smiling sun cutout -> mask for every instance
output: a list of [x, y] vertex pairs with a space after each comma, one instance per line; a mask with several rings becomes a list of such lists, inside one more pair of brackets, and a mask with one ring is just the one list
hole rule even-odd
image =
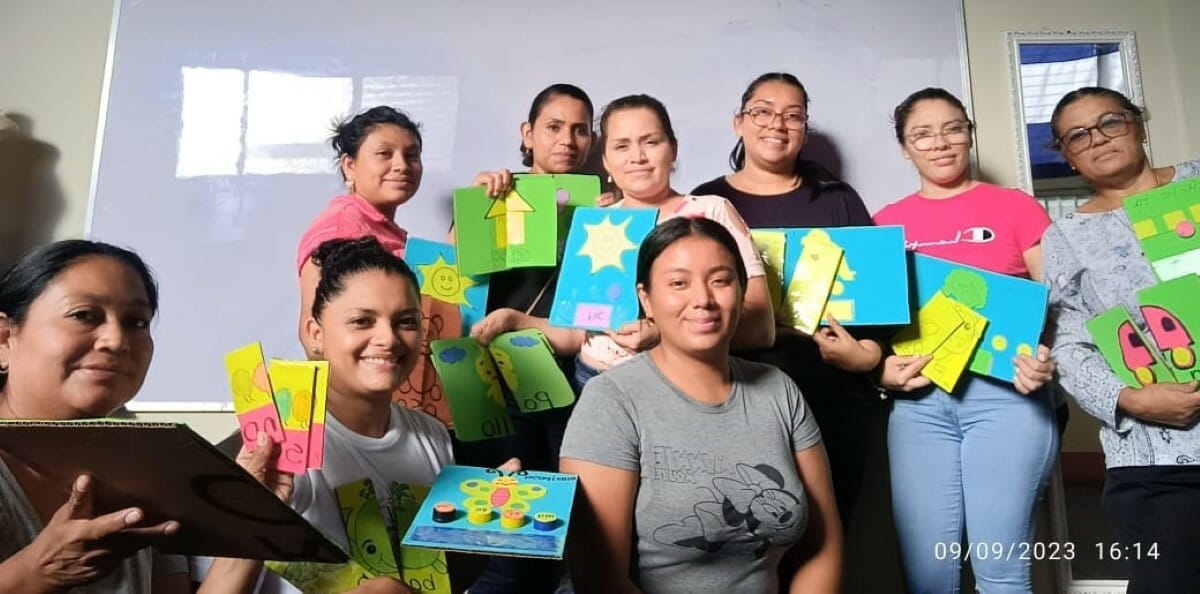
[[587, 237], [579, 251], [579, 255], [589, 257], [591, 261], [590, 273], [594, 274], [608, 265], [620, 271], [624, 270], [621, 260], [622, 256], [626, 251], [637, 249], [638, 245], [630, 241], [626, 229], [633, 217], [630, 217], [618, 224], [613, 224], [609, 216], [605, 216], [604, 220], [595, 224], [583, 224]]
[[420, 289], [421, 293], [448, 303], [473, 307], [466, 297], [464, 292], [470, 287], [477, 283], [467, 276], [460, 275], [456, 266], [448, 264], [442, 256], [440, 254], [433, 263], [417, 266], [423, 278]]

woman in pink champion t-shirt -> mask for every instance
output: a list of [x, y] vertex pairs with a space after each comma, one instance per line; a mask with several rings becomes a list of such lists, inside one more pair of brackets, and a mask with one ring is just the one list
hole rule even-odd
[[[1053, 397], [1044, 387], [1054, 370], [1045, 345], [1035, 351], [1014, 357], [1015, 380], [1009, 383], [966, 373], [952, 393], [946, 393], [915, 373], [929, 360], [889, 356], [884, 363], [881, 385], [897, 391], [887, 430], [894, 516], [903, 568], [910, 592], [957, 592], [962, 555], [944, 554], [941, 547], [959, 544], [964, 532], [972, 547], [971, 563], [980, 592], [1030, 592], [1032, 568], [1027, 555], [992, 555], [993, 549], [1014, 550], [1034, 539], [1034, 510], [1056, 458], [1059, 439]], [[908, 96], [894, 111], [895, 131], [904, 157], [912, 162], [920, 178], [920, 190], [880, 210], [873, 219], [879, 225], [903, 225], [909, 250], [1000, 273], [1035, 278], [1039, 277], [1040, 238], [1050, 221], [1043, 208], [1028, 194], [971, 179], [969, 164], [972, 125], [960, 100], [943, 89], [927, 88]]]

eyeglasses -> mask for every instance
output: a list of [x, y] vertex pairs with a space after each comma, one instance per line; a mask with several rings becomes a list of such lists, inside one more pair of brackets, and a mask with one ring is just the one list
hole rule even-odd
[[740, 112], [744, 115], [748, 115], [753, 123], [757, 126], [766, 128], [771, 125], [777, 116], [781, 117], [786, 128], [792, 130], [801, 130], [806, 127], [808, 119], [808, 114], [802, 111], [798, 111], [778, 112], [766, 107], [758, 106]]
[[1093, 140], [1092, 130], [1098, 131], [1102, 136], [1110, 139], [1124, 136], [1130, 133], [1133, 118], [1126, 112], [1112, 112], [1101, 115], [1093, 126], [1072, 128], [1068, 130], [1051, 143], [1051, 148], [1076, 153], [1086, 150], [1092, 146]]
[[953, 145], [964, 145], [970, 143], [970, 135], [972, 128], [972, 123], [965, 121], [959, 121], [945, 124], [939, 133], [929, 129], [918, 129], [904, 136], [916, 150], [925, 151], [932, 150], [936, 145], [936, 140], [939, 136], [944, 139], [946, 143]]

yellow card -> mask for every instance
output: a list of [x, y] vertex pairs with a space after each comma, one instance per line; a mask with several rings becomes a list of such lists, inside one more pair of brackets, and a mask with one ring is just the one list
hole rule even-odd
[[945, 392], [952, 392], [984, 334], [988, 321], [972, 309], [947, 297], [939, 291], [918, 311], [917, 321], [901, 330], [893, 341], [893, 351], [902, 355], [934, 355], [931, 361], [920, 372]]
[[327, 378], [327, 373], [321, 373], [319, 362], [274, 360], [269, 361], [268, 372], [274, 392], [274, 398], [284, 431], [284, 442], [279, 459], [279, 468], [292, 472], [302, 472], [309, 467], [310, 436], [309, 431], [312, 424], [314, 403], [314, 395], [317, 391], [318, 377]]
[[272, 395], [272, 387], [266, 368], [260, 342], [254, 342], [234, 350], [225, 355], [224, 361], [231, 392], [234, 407], [244, 443], [253, 448], [261, 431], [267, 433], [274, 442], [281, 443], [284, 439], [279, 417]]
[[781, 311], [782, 303], [783, 277], [786, 241], [786, 235], [783, 231], [751, 230], [751, 235], [755, 248], [764, 264], [765, 274], [773, 310], [778, 315]]
[[784, 322], [808, 334], [812, 334], [820, 324], [833, 284], [845, 251], [836, 246], [820, 242], [811, 242], [805, 244], [799, 255], [797, 263], [786, 292], [783, 316]]

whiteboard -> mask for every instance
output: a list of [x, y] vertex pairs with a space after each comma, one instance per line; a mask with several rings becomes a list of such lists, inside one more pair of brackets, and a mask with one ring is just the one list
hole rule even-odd
[[872, 211], [916, 189], [918, 181], [908, 162], [900, 157], [890, 120], [891, 108], [910, 92], [926, 86], [941, 86], [968, 100], [962, 0], [738, 0], [603, 0], [449, 0], [259, 1], [116, 1], [87, 222], [88, 237], [133, 247], [149, 262], [161, 281], [162, 309], [153, 329], [157, 348], [145, 386], [133, 404], [137, 410], [229, 410], [221, 355], [240, 344], [260, 339], [268, 356], [301, 358], [297, 337], [298, 293], [294, 257], [298, 235], [342, 186], [326, 141], [333, 118], [384, 102], [406, 110], [423, 125], [425, 173], [419, 194], [397, 212], [397, 222], [414, 236], [439, 239], [450, 224], [450, 193], [482, 169], [519, 168], [518, 131], [535, 93], [552, 82], [573, 82], [588, 91], [599, 111], [608, 100], [630, 93], [647, 93], [664, 101], [672, 116], [680, 147], [674, 185], [681, 192], [728, 171], [727, 156], [735, 140], [730, 122], [746, 84], [763, 71], [786, 70], [800, 77], [812, 97], [808, 152], [857, 188]]

